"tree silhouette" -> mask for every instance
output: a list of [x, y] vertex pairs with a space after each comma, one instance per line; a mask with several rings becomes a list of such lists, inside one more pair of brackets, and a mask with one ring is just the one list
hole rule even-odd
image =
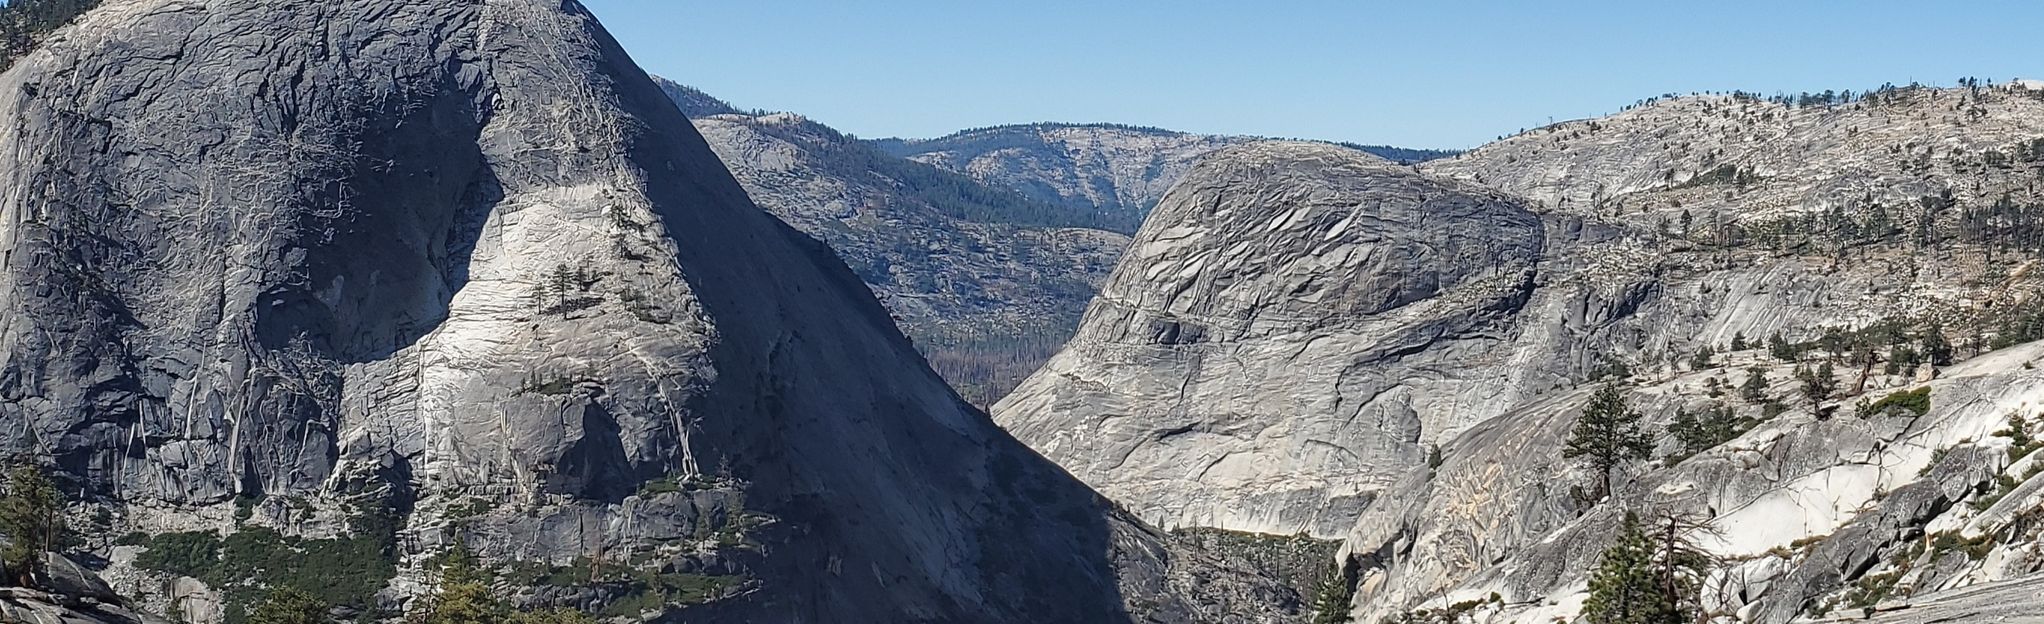
[[1834, 395], [1837, 389], [1835, 367], [1827, 360], [1813, 370], [1806, 366], [1798, 369], [1796, 374], [1806, 398], [1811, 402], [1813, 413], [1821, 414], [1820, 404]]
[[1594, 394], [1575, 424], [1565, 445], [1563, 457], [1567, 459], [1584, 458], [1601, 477], [1598, 499], [1612, 493], [1614, 470], [1625, 462], [1647, 458], [1652, 450], [1652, 439], [1639, 428], [1642, 415], [1629, 407], [1616, 384], [1607, 384]]
[[1741, 398], [1749, 402], [1757, 403], [1766, 400], [1766, 391], [1769, 385], [1763, 369], [1759, 367], [1749, 368], [1749, 375], [1740, 388]]

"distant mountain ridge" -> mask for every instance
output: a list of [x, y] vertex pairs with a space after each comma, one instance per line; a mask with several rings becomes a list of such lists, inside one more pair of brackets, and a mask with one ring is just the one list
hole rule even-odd
[[738, 114], [742, 112], [734, 106], [723, 100], [700, 90], [656, 75], [651, 77], [656, 85], [674, 102], [684, 115], [692, 119], [721, 114]]
[[[1060, 347], [1160, 191], [1206, 152], [1247, 139], [1197, 135], [1150, 127], [1114, 124], [1039, 124], [972, 129], [929, 141], [863, 140], [795, 113], [746, 110], [703, 91], [665, 78], [654, 81], [697, 126], [756, 202], [781, 219], [830, 245], [878, 296], [937, 369], [968, 398], [984, 406], [1001, 397]], [[925, 148], [970, 152], [1004, 164], [996, 170], [1025, 169], [1015, 176], [979, 175], [930, 152], [914, 159], [898, 156]], [[1330, 143], [1396, 161], [1442, 155], [1450, 152]], [[1088, 189], [1072, 190], [1067, 180], [1093, 177]]]
[[1096, 288], [1127, 244], [1127, 236], [1111, 231], [1096, 212], [1051, 204], [938, 167], [887, 155], [866, 142], [794, 113], [743, 112], [723, 100], [672, 81], [659, 80], [662, 90], [681, 108], [759, 205], [785, 222], [829, 245], [876, 295], [937, 371], [970, 401], [988, 406], [1063, 344]]
[[[935, 138], [923, 139], [893, 137], [870, 140], [881, 150], [904, 157], [936, 150], [957, 149], [960, 143], [979, 135], [1031, 129], [1104, 129], [1163, 134], [1189, 135], [1193, 133], [1152, 126], [1106, 122], [1081, 123], [1065, 122], [1037, 122], [1020, 124], [1005, 124], [965, 129]], [[1361, 151], [1402, 164], [1410, 164], [1454, 156], [1465, 150], [1411, 148], [1378, 144], [1366, 144], [1343, 141], [1326, 141], [1293, 137], [1272, 137], [1249, 135], [1202, 135], [1246, 140], [1285, 140], [1328, 143]]]
[[[1399, 164], [1414, 164], [1455, 156], [1463, 151], [1273, 137], [1195, 134], [1142, 124], [1040, 122], [969, 128], [930, 139], [889, 138], [865, 139], [817, 124], [837, 136], [833, 143], [847, 156], [899, 171], [903, 167], [875, 155], [925, 164], [980, 180], [990, 190], [1012, 191], [1033, 202], [1066, 209], [1062, 219], [1018, 218], [1009, 210], [958, 216], [971, 220], [1096, 228], [1132, 235], [1162, 192], [1199, 158], [1218, 148], [1265, 140], [1292, 140], [1324, 143], [1361, 151]], [[656, 75], [655, 81], [690, 119], [727, 115], [759, 117], [788, 111], [744, 109], [696, 88]], [[1000, 193], [980, 192], [967, 202], [1005, 204], [1044, 214], [1042, 206], [1026, 206]], [[853, 142], [872, 148], [878, 154], [853, 154]], [[915, 178], [931, 177], [925, 172], [916, 172]]]
[[[1266, 140], [1262, 137], [1201, 135], [1147, 126], [1106, 123], [1045, 123], [974, 128], [931, 139], [879, 139], [873, 143], [888, 153], [967, 174], [991, 184], [1007, 187], [1047, 202], [1097, 211], [1124, 233], [1131, 233], [1161, 198], [1165, 190], [1204, 156], [1221, 148]], [[1450, 156], [1459, 152], [1329, 142], [1405, 165]]]

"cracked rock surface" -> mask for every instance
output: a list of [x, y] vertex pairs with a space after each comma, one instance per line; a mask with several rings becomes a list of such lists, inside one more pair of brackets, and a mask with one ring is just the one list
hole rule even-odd
[[[459, 530], [489, 559], [562, 563], [614, 553], [660, 558], [736, 504], [772, 520], [755, 552], [729, 564], [754, 582], [745, 593], [656, 615], [698, 621], [1118, 621], [1160, 613], [1175, 621], [1273, 621], [1298, 602], [1265, 580], [1144, 528], [1010, 438], [931, 373], [858, 279], [822, 245], [758, 210], [681, 113], [578, 4], [541, 0], [116, 0], [86, 15], [0, 78], [0, 265], [0, 446], [53, 458], [66, 489], [118, 510], [123, 531], [230, 530], [234, 496], [263, 499], [254, 521], [309, 534], [342, 530], [330, 520], [288, 521], [284, 499], [327, 510], [372, 492], [398, 516], [403, 571], [385, 596], [397, 606], [420, 591], [421, 565]], [[661, 479], [703, 485], [683, 495], [644, 487]]]
[[1413, 403], [1450, 404], [1457, 398], [1421, 394], [1404, 381], [1450, 383], [1460, 372], [1439, 370], [1409, 354], [1483, 350], [1488, 324], [1524, 304], [1545, 238], [1538, 217], [1500, 195], [1423, 176], [1360, 151], [1312, 143], [1268, 142], [1224, 149], [1203, 161], [1164, 197], [1064, 351], [994, 408], [997, 419], [1016, 435], [1139, 513], [1158, 522], [1282, 533], [1336, 534], [1391, 479], [1425, 454], [1420, 442], [1457, 427], [1446, 412], [1416, 412]]
[[[1734, 561], [1710, 581], [1721, 617], [1773, 623], [2044, 573], [2043, 483], [2031, 459], [2010, 463], [2002, 428], [2040, 407], [2039, 343], [1985, 346], [2041, 300], [2032, 257], [2005, 241], [1963, 239], [1999, 201], [2036, 205], [2040, 159], [2014, 156], [2044, 135], [2044, 93], [2000, 86], [1981, 90], [1903, 90], [1874, 104], [1797, 108], [1709, 95], [1658, 102], [1606, 118], [1559, 124], [1415, 168], [1346, 164], [1281, 143], [1228, 148], [1203, 160], [1160, 202], [1065, 350], [993, 410], [1004, 427], [1139, 514], [1163, 524], [1347, 537], [1339, 562], [1357, 578], [1355, 619], [1367, 622], [1498, 594], [1504, 605], [1482, 608], [1488, 621], [1546, 622], [1578, 616], [1588, 574], [1625, 509], [1660, 509], [1709, 520], [1708, 548]], [[1948, 339], [1973, 345], [1954, 366], [1902, 372], [1845, 363], [1850, 353], [1805, 355], [1837, 362], [1840, 396], [1812, 405], [1794, 381], [1798, 363], [1775, 358], [1759, 342], [1776, 333], [1793, 343], [1883, 323], [1942, 328]], [[1616, 497], [1588, 500], [1598, 476], [1561, 456], [1564, 440], [1600, 379], [1619, 376], [1658, 449], [1621, 471]], [[1751, 429], [1692, 457], [1674, 457], [1673, 415], [1721, 406]], [[1853, 415], [1856, 404], [1927, 386], [1931, 400], [1923, 416]], [[1499, 207], [1481, 220], [1430, 205], [1445, 195], [1423, 187]], [[1755, 369], [1776, 409], [1737, 398], [1734, 389]], [[1489, 241], [1473, 259], [1443, 237]], [[1704, 366], [1689, 359], [1706, 346], [1717, 352]]]
[[[760, 207], [830, 246], [865, 282], [932, 363], [968, 399], [983, 405], [1009, 390], [1069, 336], [1089, 300], [1128, 242], [1126, 234], [1084, 226], [1099, 221], [1084, 210], [1039, 203], [959, 174], [890, 156], [865, 142], [793, 113], [747, 114], [701, 105], [702, 93], [678, 85], [670, 89], [685, 110], [694, 106], [712, 114], [693, 117], [694, 124]], [[999, 215], [1001, 209], [1032, 214]], [[968, 209], [995, 214], [963, 214]]]
[[[881, 139], [873, 143], [890, 153], [970, 175], [993, 185], [1013, 189], [1043, 201], [1073, 209], [1094, 211], [1120, 225], [1116, 230], [1133, 231], [1170, 188], [1204, 156], [1222, 148], [1260, 141], [1258, 137], [1201, 135], [1156, 128], [1111, 124], [1040, 123], [971, 129], [932, 139]], [[1449, 156], [1451, 152], [1383, 146], [1349, 146], [1382, 157], [1408, 163]]]

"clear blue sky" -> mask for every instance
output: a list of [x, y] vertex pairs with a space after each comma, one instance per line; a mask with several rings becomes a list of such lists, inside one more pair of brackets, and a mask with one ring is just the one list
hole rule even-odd
[[697, 87], [742, 107], [793, 111], [863, 137], [929, 137], [968, 127], [1039, 121], [1119, 122], [1207, 133], [1272, 135], [1424, 147], [1467, 147], [1549, 121], [1604, 114], [1643, 97], [1670, 92], [1741, 89], [1763, 92], [1867, 88], [1891, 81], [1947, 84], [1962, 76], [2044, 78], [2044, 2], [1845, 1], [1770, 2], [1350, 1], [1298, 2], [1099, 0], [977, 1], [584, 0], [647, 70]]

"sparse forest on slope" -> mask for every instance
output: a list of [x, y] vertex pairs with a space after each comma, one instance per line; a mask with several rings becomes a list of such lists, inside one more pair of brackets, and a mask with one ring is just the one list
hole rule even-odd
[[[1341, 563], [1357, 622], [1547, 621], [1595, 612], [1594, 621], [1630, 621], [1635, 613], [1585, 607], [1640, 588], [1637, 574], [1682, 575], [1649, 598], [1678, 611], [1773, 623], [2022, 577], [2044, 566], [2044, 526], [2034, 515], [2044, 491], [2031, 421], [2044, 399], [2044, 316], [2036, 224], [2044, 173], [2044, 92], [1970, 83], [1955, 89], [1902, 88], [1774, 101], [1739, 94], [1654, 100], [1610, 117], [1544, 127], [1418, 169], [1508, 191], [1538, 216], [1544, 244], [1524, 294], [1490, 305], [1443, 287], [1393, 307], [1359, 314], [1351, 298], [1316, 295], [1334, 283], [1381, 283], [1347, 246], [1348, 227], [1400, 225], [1396, 206], [1319, 202], [1265, 207], [1217, 199], [1198, 210], [1161, 211], [1137, 239], [1167, 236], [1126, 257], [1072, 344], [994, 410], [1020, 437], [1144, 515], [1164, 522], [1277, 532], [1326, 531], [1350, 518]], [[1170, 194], [1312, 195], [1319, 167], [1305, 160], [1283, 181], [1275, 174], [1187, 178]], [[1396, 246], [1408, 237], [1454, 235], [1465, 245], [1503, 235], [1501, 230], [1439, 221], [1375, 236], [1393, 265], [1443, 245]], [[1633, 533], [1675, 526], [1711, 559], [1623, 544], [1628, 510], [1641, 514]], [[1227, 261], [1271, 235], [1300, 247], [1260, 254], [1252, 270]], [[1276, 316], [1237, 313], [1268, 300], [1290, 306]], [[1216, 505], [1238, 492], [1286, 492], [1281, 496]]]
[[[1577, 586], [1630, 509], [1686, 519], [1712, 560], [1680, 599], [1690, 614], [1773, 623], [1839, 611], [1870, 612], [1916, 596], [2033, 574], [2044, 562], [2044, 535], [2030, 514], [2043, 487], [2025, 431], [2039, 404], [2040, 285], [2033, 220], [2044, 160], [2029, 156], [2044, 134], [2044, 91], [1966, 81], [1952, 89], [1909, 87], [1767, 99], [1744, 94], [1657, 98], [1610, 117], [1559, 124], [1518, 135], [1422, 169], [1491, 184], [1534, 199], [1552, 222], [1617, 223], [1654, 251], [1644, 257], [1601, 246], [1574, 252], [1590, 261], [1572, 280], [1625, 284], [1639, 296], [1619, 309], [1638, 337], [1597, 349], [1612, 364], [1586, 372], [1611, 378], [1643, 416], [1629, 431], [1656, 440], [1652, 457], [1589, 464], [1557, 454], [1560, 433], [1595, 417], [1584, 388], [1527, 403], [1445, 442], [1441, 465], [1410, 476], [1358, 522], [1348, 547], [1363, 568], [1358, 616], [1393, 616], [1422, 605], [1500, 594], [1505, 600], [1469, 615], [1529, 622], [1572, 616], [1613, 585]], [[1620, 465], [1615, 493], [1603, 500], [1586, 482], [1607, 465]], [[1557, 473], [1571, 474], [1566, 492], [1546, 476]]]
[[1336, 142], [1337, 145], [1371, 154], [1399, 164], [1415, 164], [1450, 157], [1462, 153], [1459, 150], [1423, 149], [1371, 144], [1361, 144], [1349, 142]]
[[[685, 115], [692, 119], [723, 114], [740, 114], [743, 112], [727, 102], [700, 90], [659, 76], [651, 76], [654, 81]], [[754, 114], [764, 114], [762, 111]]]

